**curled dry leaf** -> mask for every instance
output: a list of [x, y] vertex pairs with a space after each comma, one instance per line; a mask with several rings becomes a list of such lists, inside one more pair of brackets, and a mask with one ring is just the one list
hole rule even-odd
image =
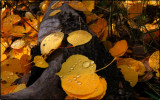
[[64, 1], [58, 1], [52, 5], [51, 8], [51, 9], [55, 9], [61, 7], [63, 5]]
[[64, 37], [64, 33], [63, 33], [59, 31], [60, 32], [53, 33], [45, 37], [41, 43], [40, 47], [41, 51], [41, 54], [47, 54], [51, 51], [57, 49], [58, 49], [61, 44]]
[[78, 31], [74, 31], [68, 34], [70, 35], [67, 37], [67, 41], [74, 46], [76, 46], [84, 44], [88, 42], [92, 39], [92, 35], [86, 31], [82, 30], [76, 30]]
[[130, 85], [133, 87], [137, 84], [138, 80], [138, 73], [136, 72], [127, 65], [121, 65], [117, 67], [120, 68], [123, 75], [126, 81], [130, 82]]
[[19, 78], [15, 73], [8, 71], [2, 71], [1, 69], [1, 93], [11, 85], [15, 80]]
[[159, 59], [160, 59], [159, 55], [160, 55], [159, 51], [155, 51], [149, 58], [149, 66], [155, 71], [159, 69], [160, 63]]
[[127, 41], [126, 40], [122, 40], [115, 43], [115, 44], [109, 51], [113, 57], [118, 57], [124, 55], [124, 54], [127, 50], [128, 48]]
[[117, 60], [117, 66], [124, 65], [126, 65], [132, 69], [136, 72], [138, 72], [138, 75], [141, 76], [145, 74], [146, 69], [143, 63], [132, 58], [119, 58], [121, 59]]
[[46, 62], [42, 56], [35, 56], [33, 61], [35, 64], [35, 66], [42, 68], [47, 68], [48, 67], [48, 63]]
[[56, 10], [52, 11], [49, 15], [49, 16], [53, 16], [62, 11], [60, 10]]
[[18, 39], [11, 44], [11, 48], [15, 49], [19, 49], [23, 47], [24, 47], [25, 43], [25, 41], [21, 39]]

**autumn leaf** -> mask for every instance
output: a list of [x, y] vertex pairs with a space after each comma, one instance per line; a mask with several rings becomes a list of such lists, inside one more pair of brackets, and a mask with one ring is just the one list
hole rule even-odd
[[60, 10], [56, 10], [52, 11], [49, 15], [49, 16], [53, 16], [62, 11]]
[[1, 67], [1, 71], [9, 71], [15, 73], [23, 73], [22, 68], [20, 62], [20, 60], [15, 58], [10, 58], [2, 62]]
[[49, 66], [47, 62], [46, 62], [42, 56], [35, 56], [33, 61], [35, 64], [35, 66], [42, 68], [47, 68]]
[[122, 40], [115, 43], [115, 45], [108, 51], [110, 52], [112, 56], [116, 57], [124, 55], [124, 54], [127, 50], [128, 48], [127, 41], [126, 40]]
[[68, 34], [70, 35], [67, 37], [67, 41], [74, 46], [76, 46], [84, 44], [88, 42], [92, 39], [92, 35], [86, 31], [82, 30], [76, 30], [78, 31], [74, 31]]
[[1, 69], [1, 93], [11, 85], [15, 80], [19, 78], [15, 73], [8, 71], [2, 71]]
[[40, 47], [41, 49], [41, 53], [43, 54], [47, 54], [51, 51], [57, 49], [58, 49], [58, 48], [61, 44], [64, 37], [64, 33], [63, 33], [59, 31], [60, 32], [52, 33], [44, 38], [42, 42], [41, 43]]
[[137, 84], [138, 80], [138, 73], [136, 72], [127, 65], [121, 65], [116, 67], [120, 68], [123, 75], [126, 81], [130, 82], [130, 85], [133, 87]]
[[155, 51], [149, 58], [149, 65], [154, 71], [158, 70], [158, 69], [160, 65], [159, 57], [160, 59], [159, 55], [160, 55], [159, 51]]
[[94, 8], [94, 1], [89, 1], [83, 0], [82, 2], [78, 1], [69, 1], [69, 6], [70, 6], [74, 9], [81, 11], [87, 11], [91, 12]]
[[126, 65], [132, 69], [136, 72], [138, 72], [138, 75], [141, 76], [145, 74], [146, 69], [143, 63], [132, 58], [119, 58], [121, 59], [117, 59], [117, 66], [124, 65]]
[[23, 47], [25, 45], [25, 41], [21, 39], [18, 39], [11, 44], [11, 48], [15, 49], [19, 49]]
[[[95, 73], [96, 67], [96, 66], [93, 61], [82, 55], [80, 55], [76, 54], [78, 55], [73, 55], [68, 58], [62, 65], [60, 72], [57, 73], [57, 75], [61, 78], [62, 84], [61, 84], [63, 89], [69, 97], [71, 97], [81, 99], [87, 99], [96, 97], [100, 96], [100, 98], [104, 98], [103, 97], [107, 88], [107, 83], [104, 78], [100, 79], [98, 75]], [[72, 67], [67, 67], [70, 66]], [[93, 83], [95, 84], [92, 84]]]
[[52, 9], [56, 9], [62, 6], [64, 2], [65, 1], [58, 1], [52, 5], [51, 8]]

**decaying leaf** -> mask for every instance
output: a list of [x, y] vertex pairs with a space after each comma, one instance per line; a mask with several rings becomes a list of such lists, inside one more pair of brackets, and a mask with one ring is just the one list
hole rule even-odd
[[60, 32], [53, 33], [45, 37], [41, 43], [40, 47], [41, 49], [41, 53], [43, 54], [47, 54], [52, 50], [58, 49], [58, 48], [61, 44], [64, 37], [64, 33], [63, 33], [59, 31]]
[[132, 69], [136, 72], [138, 72], [139, 77], [140, 76], [144, 75], [146, 70], [144, 64], [143, 63], [132, 58], [119, 58], [121, 59], [117, 60], [117, 66], [124, 65], [126, 65]]
[[121, 56], [126, 52], [128, 48], [127, 41], [126, 40], [122, 40], [115, 43], [115, 45], [108, 51], [110, 52], [112, 56], [116, 57]]
[[68, 34], [70, 35], [67, 37], [67, 41], [74, 46], [76, 46], [84, 44], [88, 42], [92, 39], [92, 35], [86, 31], [82, 30], [76, 30], [78, 31], [74, 31]]
[[136, 72], [127, 65], [121, 65], [117, 67], [120, 68], [123, 75], [126, 81], [130, 82], [130, 85], [133, 87], [137, 84], [138, 80], [138, 73]]
[[48, 67], [48, 63], [46, 62], [42, 56], [35, 56], [33, 61], [35, 64], [35, 66], [42, 68], [47, 68]]
[[160, 55], [159, 51], [156, 51], [150, 56], [149, 61], [149, 65], [154, 71], [158, 70], [158, 69], [160, 65], [160, 60], [159, 62], [160, 58], [159, 55]]
[[49, 16], [53, 16], [62, 11], [60, 10], [55, 10], [49, 14]]
[[51, 8], [51, 9], [55, 9], [61, 7], [63, 5], [64, 1], [58, 1], [52, 5]]
[[127, 10], [128, 16], [130, 18], [134, 18], [142, 13], [142, 9], [143, 7], [141, 3], [136, 3], [138, 4], [135, 4], [132, 6]]
[[66, 61], [66, 62], [63, 63], [61, 68], [60, 72], [57, 73], [57, 75], [61, 77], [62, 78], [63, 78], [69, 75], [76, 74], [78, 75], [82, 73], [94, 73], [96, 69], [96, 64], [94, 63], [95, 62], [82, 55], [76, 54], [78, 55], [73, 55], [69, 57]]
[[21, 39], [18, 39], [12, 43], [11, 48], [15, 49], [19, 49], [23, 47], [25, 45], [25, 41]]

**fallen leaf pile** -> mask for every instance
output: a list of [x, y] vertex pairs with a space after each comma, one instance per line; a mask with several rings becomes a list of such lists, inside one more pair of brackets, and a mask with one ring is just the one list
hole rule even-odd
[[[19, 84], [17, 85], [13, 84], [15, 80], [19, 79], [20, 78], [27, 73], [30, 73], [31, 66], [30, 62], [31, 58], [31, 48], [36, 45], [37, 45], [38, 29], [40, 22], [42, 21], [43, 15], [36, 15], [36, 17], [29, 11], [27, 11], [23, 17], [17, 14], [15, 14], [15, 7], [12, 8], [6, 7], [1, 11], [1, 88], [1, 93], [2, 95], [10, 93], [16, 92], [25, 88], [26, 88], [26, 85], [24, 84]], [[18, 5], [22, 4], [23, 1], [19, 1]], [[26, 11], [26, 7], [23, 8], [25, 9], [21, 9], [22, 11]], [[44, 10], [44, 7], [42, 7], [42, 10]], [[46, 5], [45, 9], [47, 7]], [[43, 2], [46, 3], [48, 2]]]
[[107, 84], [104, 78], [99, 77], [95, 72], [96, 70], [96, 65], [93, 61], [82, 55], [76, 54], [78, 55], [73, 55], [68, 58], [62, 65], [60, 72], [57, 73], [57, 74], [61, 79], [62, 83], [61, 84], [63, 89], [69, 97], [81, 99], [91, 99], [95, 98], [100, 99], [104, 97], [107, 88]]

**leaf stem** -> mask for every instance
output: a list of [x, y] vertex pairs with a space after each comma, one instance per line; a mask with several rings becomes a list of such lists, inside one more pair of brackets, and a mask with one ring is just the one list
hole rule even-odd
[[101, 68], [95, 71], [96, 72], [100, 71], [106, 68], [114, 62], [117, 58], [116, 56], [109, 64], [104, 67]]

